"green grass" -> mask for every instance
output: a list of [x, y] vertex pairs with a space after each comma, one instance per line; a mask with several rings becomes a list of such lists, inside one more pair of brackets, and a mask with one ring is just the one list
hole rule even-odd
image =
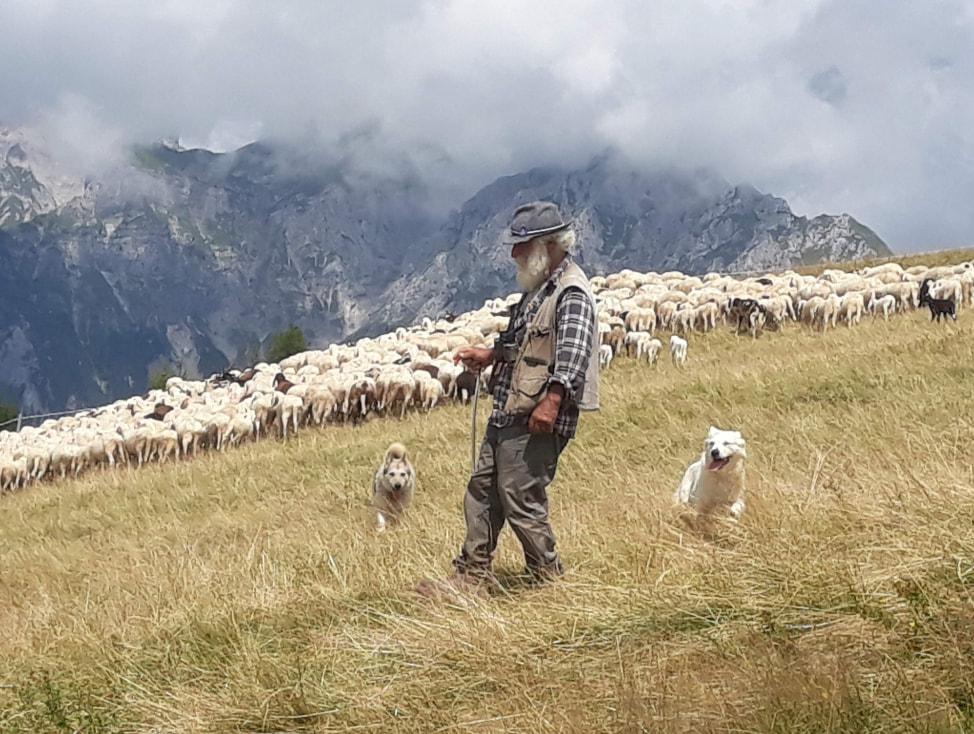
[[[974, 728], [974, 490], [970, 445], [974, 418], [974, 316], [963, 310], [956, 324], [932, 324], [924, 311], [819, 334], [793, 326], [753, 341], [721, 330], [690, 339], [689, 366], [652, 368], [619, 358], [603, 376], [603, 410], [584, 417], [579, 437], [566, 451], [550, 493], [552, 520], [569, 573], [563, 582], [538, 590], [508, 582], [507, 594], [468, 604], [429, 603], [411, 593], [419, 579], [446, 574], [463, 536], [461, 501], [469, 460], [470, 410], [458, 406], [346, 428], [306, 429], [288, 445], [271, 440], [173, 465], [94, 473], [3, 497], [0, 509], [0, 732], [566, 731], [575, 732], [965, 732]], [[748, 508], [739, 524], [691, 529], [669, 498], [711, 424], [740, 429], [748, 440]], [[408, 444], [421, 481], [407, 524], [376, 535], [367, 499], [372, 472], [392, 439]], [[523, 565], [516, 540], [505, 530], [496, 570], [507, 577]]]

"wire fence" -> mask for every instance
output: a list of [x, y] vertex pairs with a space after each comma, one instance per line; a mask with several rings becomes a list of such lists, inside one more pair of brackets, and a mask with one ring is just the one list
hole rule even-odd
[[85, 412], [94, 408], [79, 408], [72, 410], [40, 414], [26, 415], [19, 413], [16, 417], [0, 423], [0, 431], [9, 425], [17, 424], [14, 430], [19, 432], [25, 422], [69, 415], [74, 415]]

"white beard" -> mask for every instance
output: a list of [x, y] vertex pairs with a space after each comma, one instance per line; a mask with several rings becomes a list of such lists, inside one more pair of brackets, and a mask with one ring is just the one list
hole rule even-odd
[[516, 280], [525, 292], [531, 292], [538, 288], [548, 276], [551, 260], [545, 244], [537, 241], [532, 247], [528, 255], [515, 259], [517, 266]]

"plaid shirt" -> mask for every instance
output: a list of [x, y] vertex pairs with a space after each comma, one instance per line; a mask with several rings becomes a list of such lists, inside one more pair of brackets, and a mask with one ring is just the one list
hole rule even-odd
[[[556, 382], [564, 386], [565, 396], [554, 424], [554, 432], [567, 438], [573, 438], [578, 425], [579, 411], [574, 399], [577, 392], [584, 386], [586, 373], [591, 357], [591, 346], [596, 324], [596, 315], [590, 299], [576, 287], [564, 290], [556, 307], [556, 333], [554, 370], [548, 383]], [[529, 415], [508, 415], [503, 411], [511, 388], [514, 363], [498, 362], [494, 368], [493, 407], [488, 424], [501, 428], [528, 422]], [[526, 329], [544, 300], [548, 286], [559, 278], [570, 260], [566, 258], [537, 290], [525, 295], [511, 316], [513, 341], [519, 345], [523, 342]]]

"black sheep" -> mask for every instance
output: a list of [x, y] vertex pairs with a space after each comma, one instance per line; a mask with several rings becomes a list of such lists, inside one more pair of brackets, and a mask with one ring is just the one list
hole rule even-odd
[[949, 299], [936, 299], [932, 298], [928, 295], [926, 299], [926, 304], [929, 308], [931, 313], [931, 321], [935, 320], [940, 321], [942, 316], [949, 316], [956, 322], [956, 314], [955, 305], [953, 301]]
[[163, 421], [166, 415], [174, 409], [172, 406], [169, 406], [161, 402], [156, 404], [153, 411], [145, 415], [144, 418], [154, 420]]
[[464, 403], [475, 394], [477, 386], [477, 375], [469, 370], [465, 370], [457, 376], [455, 381], [457, 397]]
[[289, 381], [285, 378], [284, 374], [279, 372], [274, 376], [274, 386], [276, 390], [286, 394], [291, 387], [293, 387], [294, 383]]

